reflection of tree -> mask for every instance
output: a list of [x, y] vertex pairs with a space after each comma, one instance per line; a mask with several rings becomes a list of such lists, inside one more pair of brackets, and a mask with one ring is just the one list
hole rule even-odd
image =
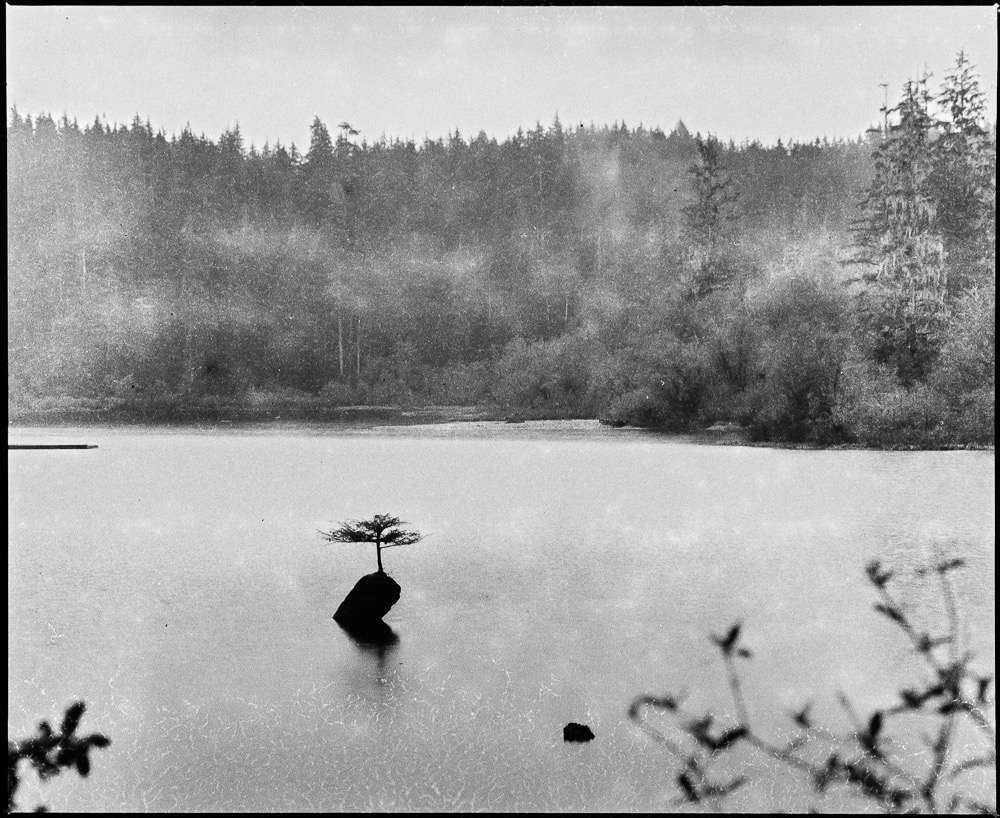
[[383, 621], [361, 626], [349, 622], [345, 623], [337, 622], [341, 627], [361, 649], [368, 651], [386, 652], [398, 644], [399, 638], [393, 629]]

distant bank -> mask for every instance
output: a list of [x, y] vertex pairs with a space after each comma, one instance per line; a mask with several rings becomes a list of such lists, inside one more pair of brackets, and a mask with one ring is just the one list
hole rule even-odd
[[411, 407], [395, 406], [332, 406], [322, 403], [305, 401], [257, 404], [221, 401], [169, 404], [134, 405], [97, 405], [96, 401], [66, 401], [54, 407], [22, 407], [8, 412], [8, 427], [99, 425], [175, 425], [264, 423], [278, 421], [301, 422], [324, 422], [339, 425], [406, 425], [463, 421], [506, 420], [508, 413], [502, 410], [482, 407], [448, 406]]
[[[578, 413], [491, 406], [333, 406], [305, 401], [259, 404], [218, 402], [146, 406], [97, 406], [95, 401], [71, 405], [68, 401], [57, 407], [22, 409], [8, 413], [8, 428], [76, 426], [114, 426], [215, 427], [229, 429], [258, 424], [289, 423], [327, 424], [333, 429], [340, 428], [360, 431], [377, 427], [486, 422], [533, 425], [532, 421], [597, 421], [592, 417], [581, 417]], [[675, 439], [703, 445], [746, 446], [767, 448], [877, 450], [969, 450], [994, 451], [994, 446], [977, 444], [927, 445], [907, 443], [868, 446], [855, 442], [839, 442], [828, 445], [754, 440], [748, 428], [735, 423], [716, 423], [710, 426], [694, 424], [684, 428], [639, 427], [601, 420], [601, 426], [639, 429], [651, 435], [665, 435]], [[8, 449], [53, 448], [97, 448], [90, 444], [31, 445], [9, 444]]]

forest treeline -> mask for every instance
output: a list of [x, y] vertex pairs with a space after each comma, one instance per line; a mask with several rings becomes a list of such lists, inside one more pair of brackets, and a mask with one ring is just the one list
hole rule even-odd
[[991, 445], [994, 422], [996, 125], [988, 125], [978, 79], [963, 53], [934, 90], [927, 76], [907, 83], [899, 100], [864, 137], [769, 145], [692, 136], [681, 122], [672, 129], [553, 122], [499, 141], [487, 136], [367, 141], [346, 121], [332, 130], [316, 117], [306, 153], [291, 145], [247, 146], [237, 125], [214, 142], [187, 129], [169, 138], [138, 117], [128, 126], [8, 112], [8, 420], [85, 410], [101, 415], [168, 418], [182, 408], [223, 406], [482, 405], [519, 417], [598, 417], [609, 423], [689, 429], [727, 421], [747, 427], [755, 439], [894, 446]]

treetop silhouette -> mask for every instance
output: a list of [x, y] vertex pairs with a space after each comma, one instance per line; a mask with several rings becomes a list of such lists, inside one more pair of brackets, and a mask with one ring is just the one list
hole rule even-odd
[[369, 520], [346, 521], [337, 528], [326, 532], [320, 532], [327, 541], [337, 543], [370, 543], [375, 545], [379, 574], [385, 574], [380, 551], [384, 548], [413, 544], [421, 540], [422, 536], [419, 532], [406, 530], [400, 527], [406, 524], [397, 517], [387, 514], [377, 514]]

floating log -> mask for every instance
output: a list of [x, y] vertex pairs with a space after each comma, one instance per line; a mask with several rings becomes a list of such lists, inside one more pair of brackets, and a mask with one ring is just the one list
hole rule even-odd
[[49, 450], [72, 449], [96, 449], [99, 447], [94, 444], [12, 444], [8, 443], [8, 450], [13, 450], [17, 449], [24, 450]]

